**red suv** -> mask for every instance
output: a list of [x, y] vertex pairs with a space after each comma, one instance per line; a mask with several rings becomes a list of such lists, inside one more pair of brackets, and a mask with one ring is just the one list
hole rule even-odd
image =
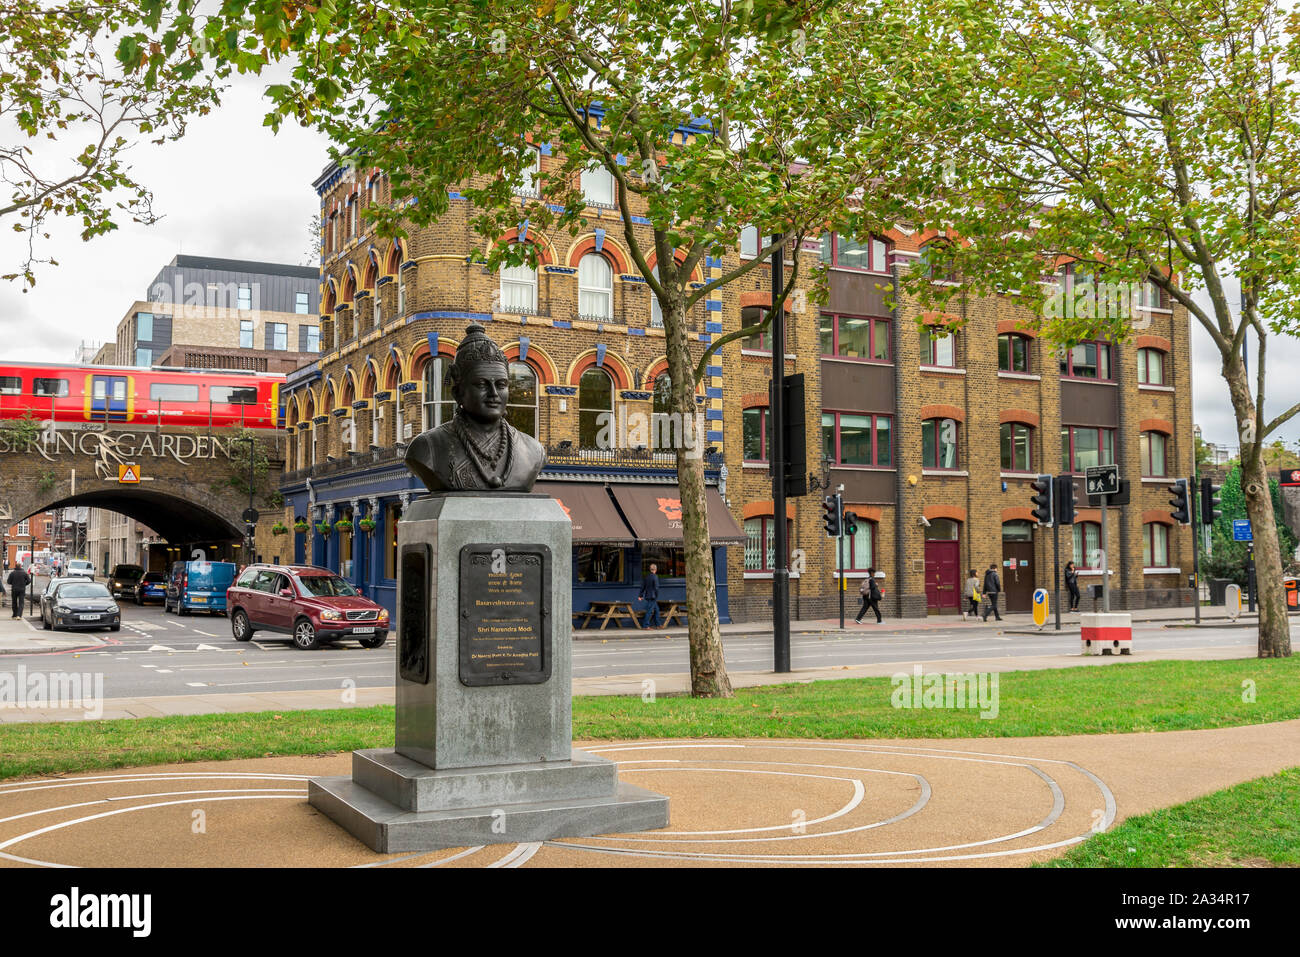
[[387, 610], [362, 596], [350, 583], [327, 569], [311, 566], [288, 566], [253, 564], [244, 570], [227, 591], [227, 607], [235, 640], [247, 642], [258, 629], [288, 634], [297, 648], [310, 651], [322, 642], [355, 637], [365, 648], [378, 648], [386, 642], [390, 625]]

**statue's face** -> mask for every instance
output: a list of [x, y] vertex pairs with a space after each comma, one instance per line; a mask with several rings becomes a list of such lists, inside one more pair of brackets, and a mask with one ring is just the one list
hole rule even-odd
[[480, 361], [470, 365], [465, 376], [458, 384], [457, 399], [470, 417], [485, 425], [496, 424], [504, 415], [508, 398], [509, 379], [506, 365], [491, 361]]

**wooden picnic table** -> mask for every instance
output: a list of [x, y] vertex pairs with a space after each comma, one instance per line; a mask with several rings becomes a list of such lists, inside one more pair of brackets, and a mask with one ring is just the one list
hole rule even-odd
[[687, 625], [685, 618], [687, 613], [684, 601], [668, 599], [659, 599], [658, 603], [661, 615], [662, 627], [670, 627], [675, 619], [682, 628]]
[[619, 628], [623, 627], [623, 620], [630, 618], [635, 628], [643, 627], [631, 601], [590, 601], [590, 607], [585, 611], [573, 612], [576, 627], [588, 627], [595, 618], [601, 621], [600, 630], [604, 630], [611, 621]]

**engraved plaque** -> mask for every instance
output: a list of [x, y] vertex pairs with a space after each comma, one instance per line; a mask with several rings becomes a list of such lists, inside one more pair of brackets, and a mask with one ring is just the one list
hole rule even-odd
[[459, 625], [459, 679], [466, 687], [545, 683], [551, 675], [552, 631], [550, 600], [551, 574], [551, 551], [544, 544], [469, 544], [460, 551]]
[[429, 682], [429, 628], [431, 595], [430, 582], [430, 547], [426, 544], [404, 545], [401, 552], [399, 611], [400, 623], [398, 640], [399, 674], [405, 680], [425, 684]]

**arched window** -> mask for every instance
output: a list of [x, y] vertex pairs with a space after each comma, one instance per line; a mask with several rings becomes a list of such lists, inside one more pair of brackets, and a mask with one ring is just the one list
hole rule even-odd
[[579, 266], [579, 314], [584, 317], [607, 319], [612, 318], [612, 300], [613, 274], [609, 263], [601, 254], [589, 253], [581, 259]]
[[1138, 384], [1165, 385], [1164, 366], [1164, 352], [1158, 349], [1150, 348], [1142, 348], [1137, 351], [1138, 367]]
[[1148, 523], [1143, 526], [1143, 564], [1145, 568], [1164, 568], [1169, 567], [1168, 545], [1168, 526], [1161, 523]]
[[672, 383], [668, 372], [662, 372], [655, 378], [653, 386], [653, 413], [658, 415], [672, 412]]
[[[746, 539], [744, 558], [744, 570], [748, 572], [772, 572], [774, 568], [775, 544], [775, 525], [773, 516], [760, 516], [745, 519], [744, 528]], [[792, 541], [792, 522], [787, 518], [787, 549]]]
[[1143, 477], [1164, 477], [1168, 476], [1167, 467], [1167, 449], [1168, 437], [1165, 433], [1153, 431], [1140, 433], [1140, 453]]
[[593, 449], [610, 446], [608, 430], [612, 421], [614, 393], [613, 380], [607, 372], [599, 368], [592, 368], [584, 372], [579, 383], [579, 448], [584, 449]]
[[923, 467], [934, 469], [956, 469], [958, 465], [958, 423], [953, 418], [927, 419], [922, 424]]
[[536, 374], [530, 366], [523, 362], [514, 361], [509, 363], [509, 398], [507, 406], [507, 418], [511, 425], [520, 431], [534, 437], [538, 436], [538, 394]]
[[929, 519], [930, 523], [925, 529], [925, 539], [932, 541], [960, 541], [960, 524], [957, 520], [944, 518]]
[[597, 163], [592, 163], [581, 175], [581, 188], [585, 202], [590, 205], [615, 206], [615, 183], [613, 175], [603, 166]]
[[1025, 520], [1015, 520], [1002, 523], [1002, 541], [1032, 542], [1035, 523]]
[[1007, 422], [1000, 425], [1001, 470], [1006, 471], [1029, 472], [1033, 469], [1034, 456], [1032, 448], [1033, 428], [1023, 423]]
[[1100, 569], [1100, 551], [1101, 529], [1099, 523], [1089, 522], [1081, 522], [1073, 525], [1073, 541], [1072, 558], [1076, 566], [1081, 569]]
[[1000, 371], [1029, 374], [1030, 370], [1030, 352], [1031, 340], [1026, 336], [1015, 334], [1003, 334], [998, 336], [998, 367]]
[[[429, 430], [452, 420], [456, 405], [452, 390], [449, 372], [451, 360], [444, 356], [435, 356], [425, 365], [424, 373], [423, 430]], [[400, 395], [396, 399], [400, 403]]]
[[525, 263], [517, 266], [502, 267], [501, 272], [501, 311], [508, 312], [533, 314], [537, 313], [537, 271]]

